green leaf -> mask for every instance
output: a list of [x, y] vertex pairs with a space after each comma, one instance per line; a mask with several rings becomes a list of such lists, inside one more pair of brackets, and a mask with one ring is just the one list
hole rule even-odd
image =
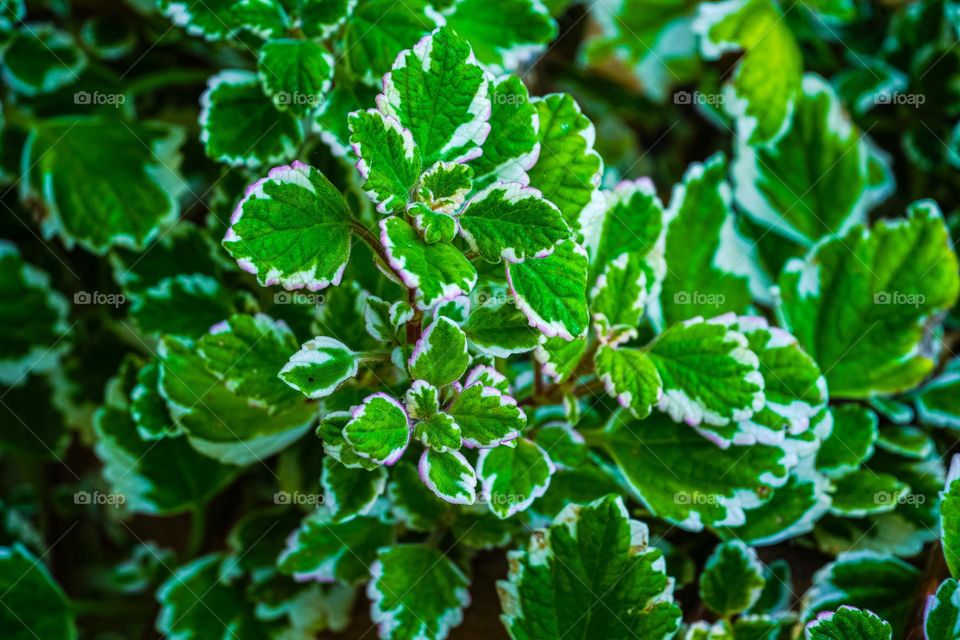
[[470, 165], [451, 162], [438, 162], [428, 169], [421, 177], [418, 192], [418, 198], [429, 206], [431, 210], [450, 216], [459, 212], [472, 188], [474, 171]]
[[924, 424], [953, 429], [960, 429], [960, 359], [955, 358], [948, 362], [941, 374], [926, 383], [917, 393], [915, 397], [916, 407], [919, 419]]
[[599, 185], [604, 164], [598, 153], [594, 150], [595, 130], [589, 119], [583, 115], [579, 106], [569, 94], [551, 94], [533, 101], [538, 110], [540, 152], [536, 163], [528, 172], [531, 186], [541, 191], [542, 195], [559, 208], [566, 222], [574, 231], [581, 232], [592, 227], [595, 219], [601, 214], [604, 205]]
[[242, 269], [256, 275], [259, 283], [264, 286], [281, 285], [288, 290], [306, 287], [310, 292], [339, 285], [350, 256], [351, 240], [351, 216], [348, 204], [342, 195], [317, 169], [296, 161], [291, 165], [276, 167], [250, 187], [234, 212], [222, 244], [236, 260]]
[[461, 446], [461, 434], [460, 427], [451, 416], [445, 413], [438, 412], [416, 423], [414, 430], [414, 438], [426, 446], [440, 453], [458, 450]]
[[749, 349], [749, 343], [745, 335], [728, 326], [736, 320], [730, 315], [708, 321], [698, 318], [675, 325], [662, 334], [650, 348], [649, 354], [657, 369], [663, 384], [663, 393], [658, 404], [659, 409], [668, 413], [676, 421], [683, 421], [699, 429], [707, 437], [728, 445], [736, 428], [735, 423], [747, 420], [764, 407], [764, 382], [757, 355]]
[[835, 481], [831, 510], [836, 515], [858, 518], [893, 511], [910, 492], [910, 487], [890, 474], [875, 472], [869, 469], [862, 469], [846, 475]]
[[236, 310], [230, 292], [214, 278], [201, 274], [181, 274], [164, 280], [158, 284], [132, 296], [129, 314], [142, 331], [159, 335], [168, 334], [196, 338], [207, 332], [212, 326], [233, 314]]
[[289, 110], [297, 114], [302, 115], [321, 105], [331, 85], [333, 78], [334, 58], [322, 45], [313, 41], [287, 38], [280, 38], [268, 40], [260, 50], [258, 66], [258, 76], [266, 94], [271, 97], [277, 108], [281, 110]]
[[405, 408], [410, 417], [419, 420], [425, 420], [436, 414], [439, 409], [439, 393], [438, 389], [429, 383], [423, 380], [415, 380], [406, 393], [404, 399]]
[[359, 516], [343, 522], [333, 522], [330, 511], [322, 507], [303, 519], [300, 526], [290, 538], [285, 549], [277, 560], [277, 567], [282, 573], [293, 576], [299, 582], [315, 581], [322, 582], [339, 581], [349, 583], [365, 582], [370, 576], [370, 566], [375, 560], [378, 548], [394, 542], [394, 527], [376, 518]]
[[378, 99], [378, 107], [398, 120], [401, 126], [409, 129], [427, 167], [438, 161], [463, 162], [477, 156], [490, 130], [489, 119], [491, 106], [488, 94], [488, 82], [482, 67], [477, 63], [468, 43], [447, 28], [441, 28], [406, 51], [402, 52], [383, 80], [383, 92]]
[[51, 93], [77, 81], [87, 65], [88, 59], [71, 34], [60, 30], [47, 23], [32, 23], [16, 29], [12, 37], [5, 41], [1, 59], [4, 82], [13, 90], [26, 96], [32, 96]]
[[825, 439], [817, 454], [817, 469], [832, 478], [840, 478], [859, 469], [861, 464], [874, 454], [874, 446], [878, 436], [878, 417], [872, 410], [855, 404], [845, 404], [829, 408], [828, 418], [832, 426], [829, 437]]
[[507, 263], [506, 272], [508, 284], [514, 296], [517, 306], [527, 318], [530, 324], [549, 337], [561, 337], [569, 341], [584, 335], [588, 329], [589, 317], [586, 297], [587, 257], [586, 252], [580, 245], [568, 240], [560, 243], [550, 255], [544, 258], [528, 260], [522, 263]]
[[470, 602], [468, 578], [451, 560], [432, 547], [418, 544], [402, 544], [381, 549], [372, 568], [373, 579], [368, 586], [367, 594], [371, 601], [371, 618], [379, 627], [379, 636], [386, 640], [413, 640], [417, 638], [435, 638], [439, 640], [446, 638], [450, 630], [460, 624], [463, 616], [462, 611]]
[[240, 70], [224, 70], [209, 79], [206, 91], [201, 95], [200, 138], [209, 157], [229, 165], [256, 168], [292, 159], [303, 141], [304, 133], [302, 124], [291, 111], [278, 111], [269, 97], [264, 94], [256, 73]]
[[822, 237], [845, 234], [853, 224], [864, 222], [868, 203], [868, 161], [870, 154], [867, 143], [843, 111], [843, 106], [828, 83], [817, 75], [806, 75], [803, 80], [802, 90], [788, 131], [774, 143], [766, 146], [751, 146], [742, 140], [738, 141], [736, 160], [732, 170], [736, 186], [735, 196], [739, 206], [760, 225], [804, 246], [810, 246]]
[[333, 393], [341, 384], [357, 376], [359, 361], [358, 355], [341, 342], [332, 338], [319, 336], [303, 344], [298, 352], [294, 354], [277, 375], [290, 386], [312, 399], [323, 398]]
[[638, 326], [643, 316], [650, 290], [655, 285], [656, 277], [653, 271], [641, 257], [632, 253], [622, 253], [620, 257], [608, 263], [605, 269], [597, 279], [596, 284], [591, 291], [591, 311], [594, 324], [600, 337], [608, 343], [616, 343], [636, 336]]
[[48, 274], [23, 261], [17, 246], [5, 240], [0, 240], [0, 315], [5, 329], [0, 336], [0, 383], [6, 386], [17, 386], [24, 382], [28, 375], [46, 372], [57, 366], [58, 355], [65, 350], [66, 343], [60, 344], [71, 328], [67, 325], [68, 303], [64, 297], [51, 288]]
[[543, 372], [558, 382], [564, 382], [575, 372], [587, 349], [587, 341], [585, 337], [569, 341], [559, 337], [542, 339], [534, 354], [535, 358], [543, 365]]
[[737, 118], [737, 136], [752, 143], [769, 142], [780, 136], [788, 125], [801, 84], [803, 65], [802, 56], [791, 30], [776, 4], [769, 0], [728, 0], [700, 5], [699, 14], [694, 24], [694, 31], [700, 36], [701, 52], [706, 59], [717, 59], [731, 50], [742, 50], [744, 54], [737, 66], [732, 82], [734, 103], [727, 110]]
[[924, 611], [924, 640], [956, 640], [960, 635], [960, 593], [956, 579], [948, 578], [941, 583], [934, 595], [928, 595]]
[[425, 381], [437, 387], [449, 384], [460, 379], [469, 364], [470, 358], [467, 352], [466, 336], [459, 326], [448, 318], [440, 316], [424, 330], [408, 360], [408, 370], [413, 378]]
[[673, 601], [673, 586], [665, 571], [662, 552], [650, 544], [648, 529], [642, 522], [631, 520], [620, 496], [608, 496], [584, 506], [569, 504], [548, 529], [533, 536], [527, 548], [509, 552], [510, 572], [507, 580], [498, 583], [503, 612], [502, 619], [511, 637], [520, 640], [566, 637], [667, 640], [679, 629], [681, 611]]
[[400, 52], [419, 40], [437, 26], [437, 14], [426, 0], [358, 0], [350, 18], [345, 24], [342, 34], [346, 63], [367, 85], [379, 84], [382, 76], [390, 70]]
[[157, 601], [160, 605], [156, 626], [158, 632], [170, 638], [208, 638], [212, 640], [226, 640], [240, 634], [252, 640], [267, 640], [270, 636], [264, 623], [256, 618], [253, 608], [247, 602], [242, 586], [236, 583], [231, 584], [222, 573], [229, 574], [231, 566], [222, 567], [222, 563], [231, 563], [220, 554], [214, 553], [196, 559], [176, 569], [173, 573], [160, 587], [156, 594]]
[[346, 442], [351, 445], [359, 456], [381, 464], [392, 465], [401, 458], [409, 443], [411, 432], [408, 416], [400, 403], [384, 393], [376, 393], [365, 398], [362, 404], [353, 408], [351, 419], [343, 429], [343, 435]]
[[502, 259], [512, 262], [521, 262], [528, 258], [542, 258], [552, 252], [557, 244], [570, 236], [570, 231], [559, 210], [535, 189], [516, 183], [496, 182], [470, 199], [459, 219], [461, 233], [472, 249], [489, 262], [498, 262]]
[[43, 222], [44, 235], [59, 235], [68, 248], [76, 244], [101, 255], [113, 246], [140, 250], [159, 235], [161, 229], [176, 220], [180, 211], [178, 199], [187, 187], [179, 173], [180, 157], [178, 150], [183, 140], [183, 130], [148, 122], [128, 124], [118, 120], [95, 117], [49, 119], [31, 132], [24, 149], [23, 161], [26, 169], [21, 184], [21, 199], [37, 198], [44, 203], [49, 214]]
[[450, 509], [450, 505], [439, 498], [427, 488], [420, 478], [416, 466], [407, 462], [401, 462], [391, 469], [388, 493], [392, 513], [396, 516], [397, 520], [410, 529], [416, 531], [432, 531], [438, 526]]
[[11, 547], [6, 546], [0, 547], [0, 589], [3, 593], [3, 606], [0, 610], [0, 631], [6, 640], [32, 640], [36, 638], [63, 640], [73, 640], [77, 638], [77, 631], [70, 601], [40, 559], [36, 558], [27, 548], [18, 543]]
[[364, 181], [363, 186], [366, 193], [377, 206], [377, 210], [382, 213], [391, 213], [404, 209], [411, 197], [411, 192], [421, 174], [421, 155], [409, 130], [401, 126], [396, 118], [373, 109], [358, 111], [349, 114], [350, 140], [353, 151], [358, 158], [357, 168]]
[[700, 579], [699, 592], [703, 603], [712, 611], [725, 618], [744, 612], [752, 606], [760, 596], [766, 581], [763, 574], [764, 568], [754, 549], [738, 540], [729, 540], [718, 545], [707, 560]]
[[745, 275], [751, 270], [749, 245], [740, 244], [734, 224], [729, 185], [726, 181], [727, 166], [724, 155], [717, 153], [702, 164], [694, 162], [686, 171], [682, 182], [674, 186], [670, 207], [665, 216], [667, 227], [665, 258], [669, 266], [663, 284], [661, 299], [664, 326], [699, 316], [712, 317], [727, 311], [744, 312], [751, 303], [749, 282]]
[[528, 509], [533, 502], [547, 491], [556, 468], [547, 452], [536, 443], [521, 437], [516, 442], [516, 447], [502, 446], [481, 450], [477, 464], [477, 473], [482, 483], [481, 496], [494, 514], [502, 520]]
[[664, 241], [664, 210], [654, 185], [647, 177], [632, 181], [623, 181], [612, 190], [603, 192], [605, 202], [597, 245], [592, 260], [592, 275], [596, 276], [610, 263], [620, 258], [626, 253], [640, 257], [656, 274], [658, 282], [663, 279], [666, 267], [663, 261]]
[[298, 8], [301, 28], [307, 36], [325, 40], [336, 32], [348, 19], [356, 6], [356, 2], [352, 0], [300, 0]]
[[206, 0], [202, 2], [192, 2], [188, 0], [159, 0], [158, 4], [167, 17], [176, 25], [185, 29], [189, 35], [202, 37], [209, 41], [217, 41], [232, 37], [241, 31], [248, 31], [265, 39], [281, 34], [287, 27], [287, 18], [283, 9], [276, 0]]
[[863, 610], [847, 606], [841, 606], [834, 612], [823, 613], [805, 627], [805, 640], [891, 640], [892, 632], [890, 624], [868, 610]]
[[[103, 475], [115, 494], [123, 496], [125, 509], [131, 512], [153, 515], [170, 515], [187, 511], [204, 505], [235, 479], [239, 468], [212, 459], [196, 451], [184, 437], [145, 438], [131, 416], [126, 397], [121, 395], [122, 402], [109, 402], [94, 414], [93, 424], [97, 439], [94, 451], [103, 463]], [[127, 394], [131, 389], [124, 389], [122, 377], [115, 378], [110, 384], [115, 385], [119, 394]], [[166, 431], [172, 430], [167, 417]]]
[[955, 577], [960, 576], [960, 485], [957, 481], [960, 476], [960, 459], [955, 455], [952, 459], [941, 497], [940, 509], [941, 513], [940, 526], [941, 539], [944, 555], [951, 574]]
[[493, 387], [486, 386], [481, 382], [475, 382], [465, 387], [454, 399], [446, 410], [460, 427], [464, 445], [473, 448], [487, 448], [506, 443], [517, 438], [527, 422], [526, 415], [513, 398]]
[[[452, 14], [447, 17], [447, 25], [469, 41], [478, 60], [496, 73], [515, 71], [521, 65], [544, 49], [557, 35], [557, 26], [546, 7], [540, 0], [510, 0], [496, 5], [480, 0], [459, 0], [454, 4]], [[510, 20], [505, 21], [503, 16], [510, 16]]]
[[477, 475], [473, 468], [461, 452], [452, 450], [444, 451], [428, 448], [422, 453], [418, 466], [419, 475], [424, 484], [438, 497], [445, 501], [453, 504], [472, 505], [476, 500], [476, 493]]
[[895, 635], [899, 637], [908, 618], [913, 602], [903, 594], [914, 593], [920, 578], [920, 570], [894, 556], [863, 551], [840, 554], [835, 561], [820, 569], [813, 577], [813, 583], [804, 600], [803, 620], [808, 621], [821, 612], [834, 610], [842, 604], [870, 610], [889, 622]]
[[331, 458], [324, 458], [321, 482], [324, 492], [324, 505], [329, 508], [333, 522], [342, 522], [370, 512], [379, 497], [385, 491], [387, 476], [386, 468], [380, 467], [369, 471], [364, 469], [347, 467]]
[[518, 76], [505, 76], [497, 80], [491, 81], [489, 90], [492, 109], [489, 122], [492, 129], [482, 146], [483, 154], [471, 160], [469, 166], [474, 168], [474, 186], [482, 187], [497, 180], [515, 181], [526, 185], [530, 180], [526, 172], [537, 160], [540, 150], [540, 143], [538, 138], [539, 120], [538, 108], [530, 101], [527, 88]]
[[264, 316], [234, 315], [195, 342], [171, 336], [164, 338], [159, 349], [161, 364], [160, 389], [176, 425], [185, 432], [192, 445], [200, 452], [228, 464], [245, 465], [272, 455], [300, 437], [315, 419], [315, 408], [277, 377], [277, 372], [284, 366], [286, 355], [297, 348], [297, 341], [286, 325]]
[[463, 382], [463, 386], [470, 386], [477, 383], [494, 388], [505, 394], [510, 394], [510, 383], [508, 378], [490, 365], [478, 365], [469, 371]]
[[895, 425], [887, 425], [879, 434], [876, 445], [882, 450], [907, 458], [919, 460], [927, 459], [936, 449], [935, 443], [931, 436], [918, 427]]
[[690, 530], [698, 531], [704, 526], [737, 526], [745, 522], [745, 511], [763, 504], [762, 496], [769, 497], [772, 491], [786, 482], [792, 457], [781, 448], [766, 445], [732, 446], [723, 450], [687, 426], [675, 424], [666, 415], [654, 413], [645, 420], [626, 423], [615, 419], [604, 434], [604, 445], [621, 471], [629, 488], [655, 515]]
[[[875, 394], [891, 394], [913, 388], [928, 375], [935, 363], [921, 346], [929, 329], [930, 319], [955, 304], [960, 284], [957, 262], [940, 211], [930, 200], [912, 204], [905, 219], [879, 221], [871, 231], [856, 226], [843, 238], [820, 243], [804, 260], [790, 260], [780, 277], [781, 301], [779, 312], [788, 329], [825, 372], [832, 396], [839, 398], [865, 398]], [[820, 331], [822, 326], [832, 326], [831, 332]]]
[[400, 217], [391, 217], [380, 221], [381, 240], [392, 268], [398, 272], [406, 286], [416, 289], [417, 304], [420, 309], [429, 309], [441, 301], [452, 299], [470, 292], [477, 283], [477, 273], [475, 268], [454, 245], [446, 243], [428, 244], [422, 240], [411, 225]]
[[511, 355], [530, 351], [537, 347], [540, 335], [529, 323], [521, 311], [514, 305], [507, 301], [495, 301], [482, 304], [473, 309], [462, 328], [471, 344], [484, 353], [496, 357], [505, 358]]
[[616, 399], [621, 406], [638, 418], [645, 418], [650, 414], [652, 407], [658, 403], [662, 394], [662, 382], [655, 363], [647, 353], [641, 350], [624, 348], [613, 348], [603, 344], [598, 350], [595, 357], [596, 373], [603, 382], [607, 393]]

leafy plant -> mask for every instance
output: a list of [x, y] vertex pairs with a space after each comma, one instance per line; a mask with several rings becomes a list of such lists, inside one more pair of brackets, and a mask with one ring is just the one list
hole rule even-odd
[[940, 0], [904, 4], [755, 0], [602, 3], [588, 7], [536, 0], [133, 0], [117, 3], [13, 0], [0, 3], [0, 52], [4, 79], [0, 163], [5, 215], [0, 244], [0, 415], [0, 638], [136, 637], [282, 639], [377, 636], [397, 640], [457, 637], [767, 640], [945, 640], [960, 637], [960, 458], [953, 458], [960, 421], [956, 321], [960, 274], [955, 246], [960, 11]]

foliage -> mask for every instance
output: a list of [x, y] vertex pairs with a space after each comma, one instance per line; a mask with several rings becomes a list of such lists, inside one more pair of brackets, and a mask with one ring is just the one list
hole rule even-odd
[[560, 0], [1, 0], [0, 5], [0, 198], [4, 206], [0, 235], [0, 639], [141, 638], [287, 640], [328, 637], [443, 640], [448, 637], [770, 640], [960, 639], [960, 456], [960, 383], [957, 233], [960, 228], [960, 8], [945, 0], [873, 3], [839, 0], [622, 0], [580, 5]]

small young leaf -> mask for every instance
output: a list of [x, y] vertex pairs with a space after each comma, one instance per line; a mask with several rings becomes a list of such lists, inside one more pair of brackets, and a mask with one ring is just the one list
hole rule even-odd
[[422, 481], [434, 494], [445, 501], [453, 504], [472, 505], [476, 500], [476, 491], [477, 479], [476, 472], [461, 452], [449, 450], [444, 451], [428, 448], [423, 452], [418, 465], [418, 470]]
[[400, 403], [384, 393], [376, 393], [367, 397], [362, 404], [352, 409], [352, 419], [342, 428], [345, 441], [352, 446], [358, 455], [381, 464], [392, 465], [401, 458], [409, 443], [411, 432], [408, 416]]
[[463, 443], [469, 447], [489, 448], [508, 442], [517, 438], [527, 422], [526, 415], [513, 398], [492, 387], [485, 386], [479, 381], [466, 387], [455, 398], [447, 410], [460, 427]]
[[597, 279], [596, 284], [591, 291], [591, 310], [593, 321], [601, 338], [609, 343], [634, 337], [645, 309], [650, 290], [656, 281], [656, 276], [644, 259], [633, 253], [622, 253], [620, 257], [608, 263], [605, 269]]
[[381, 239], [392, 268], [400, 274], [406, 286], [416, 289], [417, 303], [421, 309], [428, 309], [443, 300], [449, 300], [470, 292], [476, 284], [478, 275], [475, 268], [454, 245], [442, 242], [427, 244], [410, 224], [398, 217], [391, 217], [380, 221]]
[[472, 188], [473, 169], [470, 165], [448, 162], [437, 162], [421, 176], [418, 192], [418, 198], [429, 206], [430, 210], [449, 215], [454, 215], [460, 210]]
[[337, 189], [316, 169], [296, 161], [292, 165], [273, 168], [266, 177], [253, 184], [234, 212], [222, 244], [245, 271], [255, 274], [263, 287], [278, 284], [289, 290], [305, 287], [312, 291], [339, 285], [350, 256], [351, 216], [347, 202]]
[[477, 473], [482, 483], [481, 497], [494, 514], [503, 520], [525, 510], [538, 498], [546, 492], [550, 485], [550, 480], [556, 469], [549, 455], [536, 443], [521, 437], [514, 447], [501, 446], [481, 451], [477, 463]]
[[501, 302], [489, 302], [473, 309], [462, 328], [473, 346], [491, 356], [505, 358], [511, 355], [530, 351], [537, 347], [541, 335], [528, 322], [525, 316], [516, 306], [507, 301]]
[[635, 349], [622, 348], [616, 349], [602, 344], [595, 357], [595, 365], [597, 374], [604, 384], [607, 393], [614, 397], [621, 406], [629, 410], [636, 418], [644, 418], [650, 414], [652, 407], [660, 401], [664, 389], [655, 363], [646, 352]]
[[506, 76], [491, 82], [490, 92], [492, 107], [490, 120], [491, 130], [483, 145], [483, 154], [469, 162], [474, 171], [474, 187], [481, 188], [499, 180], [529, 184], [529, 178], [526, 172], [537, 160], [540, 150], [540, 143], [538, 138], [539, 116], [537, 107], [532, 104], [528, 96], [528, 90], [518, 76]]
[[466, 370], [470, 360], [467, 350], [466, 337], [464, 333], [456, 323], [445, 317], [439, 317], [424, 330], [409, 358], [408, 368], [413, 378], [425, 381], [437, 387], [449, 384], [459, 379]]
[[461, 436], [460, 427], [450, 415], [441, 412], [432, 415], [416, 424], [414, 430], [414, 438], [424, 445], [438, 452], [455, 451], [461, 447]]
[[336, 339], [319, 336], [303, 344], [298, 352], [294, 354], [279, 372], [279, 377], [291, 387], [300, 391], [309, 398], [316, 399], [325, 397], [333, 393], [341, 384], [357, 375], [359, 362], [357, 354]]
[[390, 213], [402, 210], [411, 199], [411, 192], [421, 173], [421, 155], [409, 130], [401, 126], [396, 118], [373, 109], [357, 111], [349, 115], [350, 141], [354, 153], [358, 157], [357, 168], [364, 181], [363, 186], [366, 193], [377, 206], [377, 210], [382, 213]]
[[489, 262], [498, 262], [502, 259], [512, 262], [521, 262], [528, 258], [541, 258], [553, 251], [558, 242], [570, 237], [570, 231], [559, 210], [535, 189], [516, 183], [503, 183], [497, 182], [471, 198], [459, 218], [461, 232], [472, 249]]
[[765, 584], [764, 568], [756, 554], [755, 550], [738, 540], [729, 540], [718, 545], [706, 562], [700, 581], [699, 593], [704, 604], [712, 611], [724, 617], [742, 613], [751, 607], [760, 596]]

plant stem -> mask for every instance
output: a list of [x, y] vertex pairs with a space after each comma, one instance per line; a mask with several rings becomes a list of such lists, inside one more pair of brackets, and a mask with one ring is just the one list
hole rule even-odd
[[201, 505], [194, 505], [191, 511], [191, 528], [189, 537], [184, 551], [186, 558], [192, 558], [196, 556], [200, 550], [205, 536], [206, 520], [205, 508]]

